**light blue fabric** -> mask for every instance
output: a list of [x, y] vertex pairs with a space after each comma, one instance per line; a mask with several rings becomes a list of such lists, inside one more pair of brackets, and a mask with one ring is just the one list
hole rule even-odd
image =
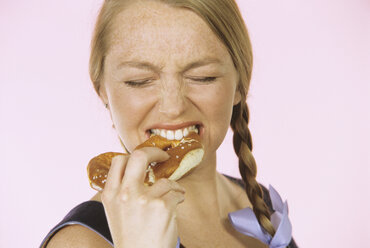
[[274, 237], [273, 237], [261, 227], [252, 209], [248, 207], [234, 212], [229, 213], [229, 219], [234, 228], [241, 233], [245, 235], [253, 237], [258, 239], [269, 246], [269, 248], [284, 248], [288, 246], [292, 238], [292, 226], [290, 221], [288, 217], [288, 208], [287, 201], [283, 202], [280, 196], [274, 188], [270, 184], [269, 188], [269, 192], [274, 212], [271, 216], [271, 221], [276, 231]]
[[180, 238], [178, 236], [176, 248], [180, 248]]

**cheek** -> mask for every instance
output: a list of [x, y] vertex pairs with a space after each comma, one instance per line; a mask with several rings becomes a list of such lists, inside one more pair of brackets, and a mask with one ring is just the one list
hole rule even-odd
[[153, 97], [149, 94], [145, 93], [133, 93], [128, 90], [124, 90], [113, 90], [110, 96], [112, 119], [115, 126], [115, 130], [123, 142], [128, 152], [132, 152], [135, 147], [141, 142], [139, 137], [138, 128], [143, 122], [152, 107]]
[[214, 126], [218, 129], [214, 131], [216, 132], [220, 132], [221, 137], [222, 135], [222, 140], [223, 140], [226, 134], [230, 124], [232, 113], [232, 97], [231, 95], [227, 95], [225, 91], [223, 94], [219, 94], [215, 103], [214, 107], [211, 109], [215, 112], [213, 112], [213, 118]]
[[223, 83], [225, 84], [216, 85], [213, 87], [209, 87], [200, 91], [202, 92], [201, 105], [204, 110], [204, 114], [209, 115], [210, 121], [212, 121], [216, 124], [222, 124], [220, 122], [224, 122], [231, 119], [232, 108], [233, 100], [233, 91], [232, 87], [227, 87], [227, 83]]
[[137, 127], [141, 119], [145, 118], [145, 115], [149, 109], [152, 97], [150, 93], [144, 91], [140, 93], [136, 92], [134, 93], [129, 90], [118, 90], [113, 90], [110, 96], [112, 108], [112, 119], [118, 129], [122, 130], [122, 128], [128, 128]]
[[204, 91], [202, 100], [201, 104], [202, 108], [202, 112], [207, 121], [208, 126], [208, 130], [206, 130], [207, 147], [208, 147], [207, 151], [211, 154], [214, 152], [216, 152], [224, 140], [227, 133], [229, 127], [232, 114], [233, 102], [233, 94], [232, 89], [224, 87], [220, 87], [213, 90]]

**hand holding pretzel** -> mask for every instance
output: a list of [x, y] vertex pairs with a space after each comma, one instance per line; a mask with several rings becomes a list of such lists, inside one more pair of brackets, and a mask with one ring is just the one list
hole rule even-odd
[[[171, 180], [177, 180], [179, 179], [195, 167], [201, 162], [204, 154], [203, 146], [200, 141], [200, 137], [196, 132], [191, 132], [188, 136], [183, 138], [180, 140], [169, 140], [158, 135], [154, 135], [144, 142], [136, 147], [135, 149], [139, 149], [143, 147], [157, 147], [167, 152], [170, 156], [170, 158], [164, 162], [160, 162], [154, 161], [148, 165], [147, 171], [144, 183], [150, 185], [160, 178], [168, 178]], [[91, 159], [87, 167], [87, 171], [90, 184], [91, 187], [96, 190], [101, 191], [104, 187], [111, 164], [112, 158], [117, 155], [122, 155], [127, 156], [128, 154], [113, 152], [108, 152], [99, 155]]]
[[161, 179], [157, 181], [151, 186], [144, 185], [146, 170], [149, 163], [156, 162], [162, 162], [168, 160], [170, 156], [164, 151], [155, 147], [144, 147], [134, 151], [131, 155], [127, 156], [118, 155], [113, 158], [111, 167], [109, 171], [105, 187], [102, 193], [102, 200], [115, 247], [164, 247], [172, 248], [176, 246], [177, 239], [178, 235], [176, 221], [176, 205], [184, 201], [184, 195], [185, 191], [177, 182], [166, 179]]
[[171, 248], [175, 247], [177, 241], [176, 206], [183, 201], [185, 191], [176, 181], [199, 164], [203, 157], [204, 151], [198, 133], [191, 133], [186, 137], [180, 140], [168, 140], [160, 136], [154, 135], [142, 144], [136, 147], [132, 154], [115, 153], [113, 152], [105, 153], [93, 158], [89, 163], [87, 170], [91, 187], [102, 192], [102, 200], [115, 247], [166, 247]]

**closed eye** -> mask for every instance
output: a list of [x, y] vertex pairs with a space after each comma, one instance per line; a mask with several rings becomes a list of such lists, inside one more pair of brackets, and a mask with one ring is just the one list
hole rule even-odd
[[138, 87], [143, 86], [149, 82], [150, 80], [148, 79], [146, 80], [130, 81], [125, 81], [124, 83], [130, 86], [134, 87]]
[[[124, 83], [132, 87], [140, 87], [144, 86], [152, 80], [148, 79], [146, 80], [129, 81], [125, 81]], [[217, 77], [202, 77], [200, 78], [190, 78], [191, 80], [199, 82], [211, 82], [215, 81]]]
[[215, 77], [204, 77], [200, 78], [189, 78], [192, 80], [202, 82], [211, 82], [215, 80], [217, 78]]

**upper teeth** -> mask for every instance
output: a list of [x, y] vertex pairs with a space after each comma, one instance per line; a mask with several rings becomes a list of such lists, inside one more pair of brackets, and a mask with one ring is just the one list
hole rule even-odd
[[169, 140], [175, 140], [173, 139], [180, 140], [184, 137], [186, 137], [189, 133], [190, 132], [194, 132], [198, 133], [199, 131], [196, 126], [197, 125], [193, 125], [182, 129], [174, 130], [156, 129], [152, 129], [149, 131], [153, 134], [159, 135]]

